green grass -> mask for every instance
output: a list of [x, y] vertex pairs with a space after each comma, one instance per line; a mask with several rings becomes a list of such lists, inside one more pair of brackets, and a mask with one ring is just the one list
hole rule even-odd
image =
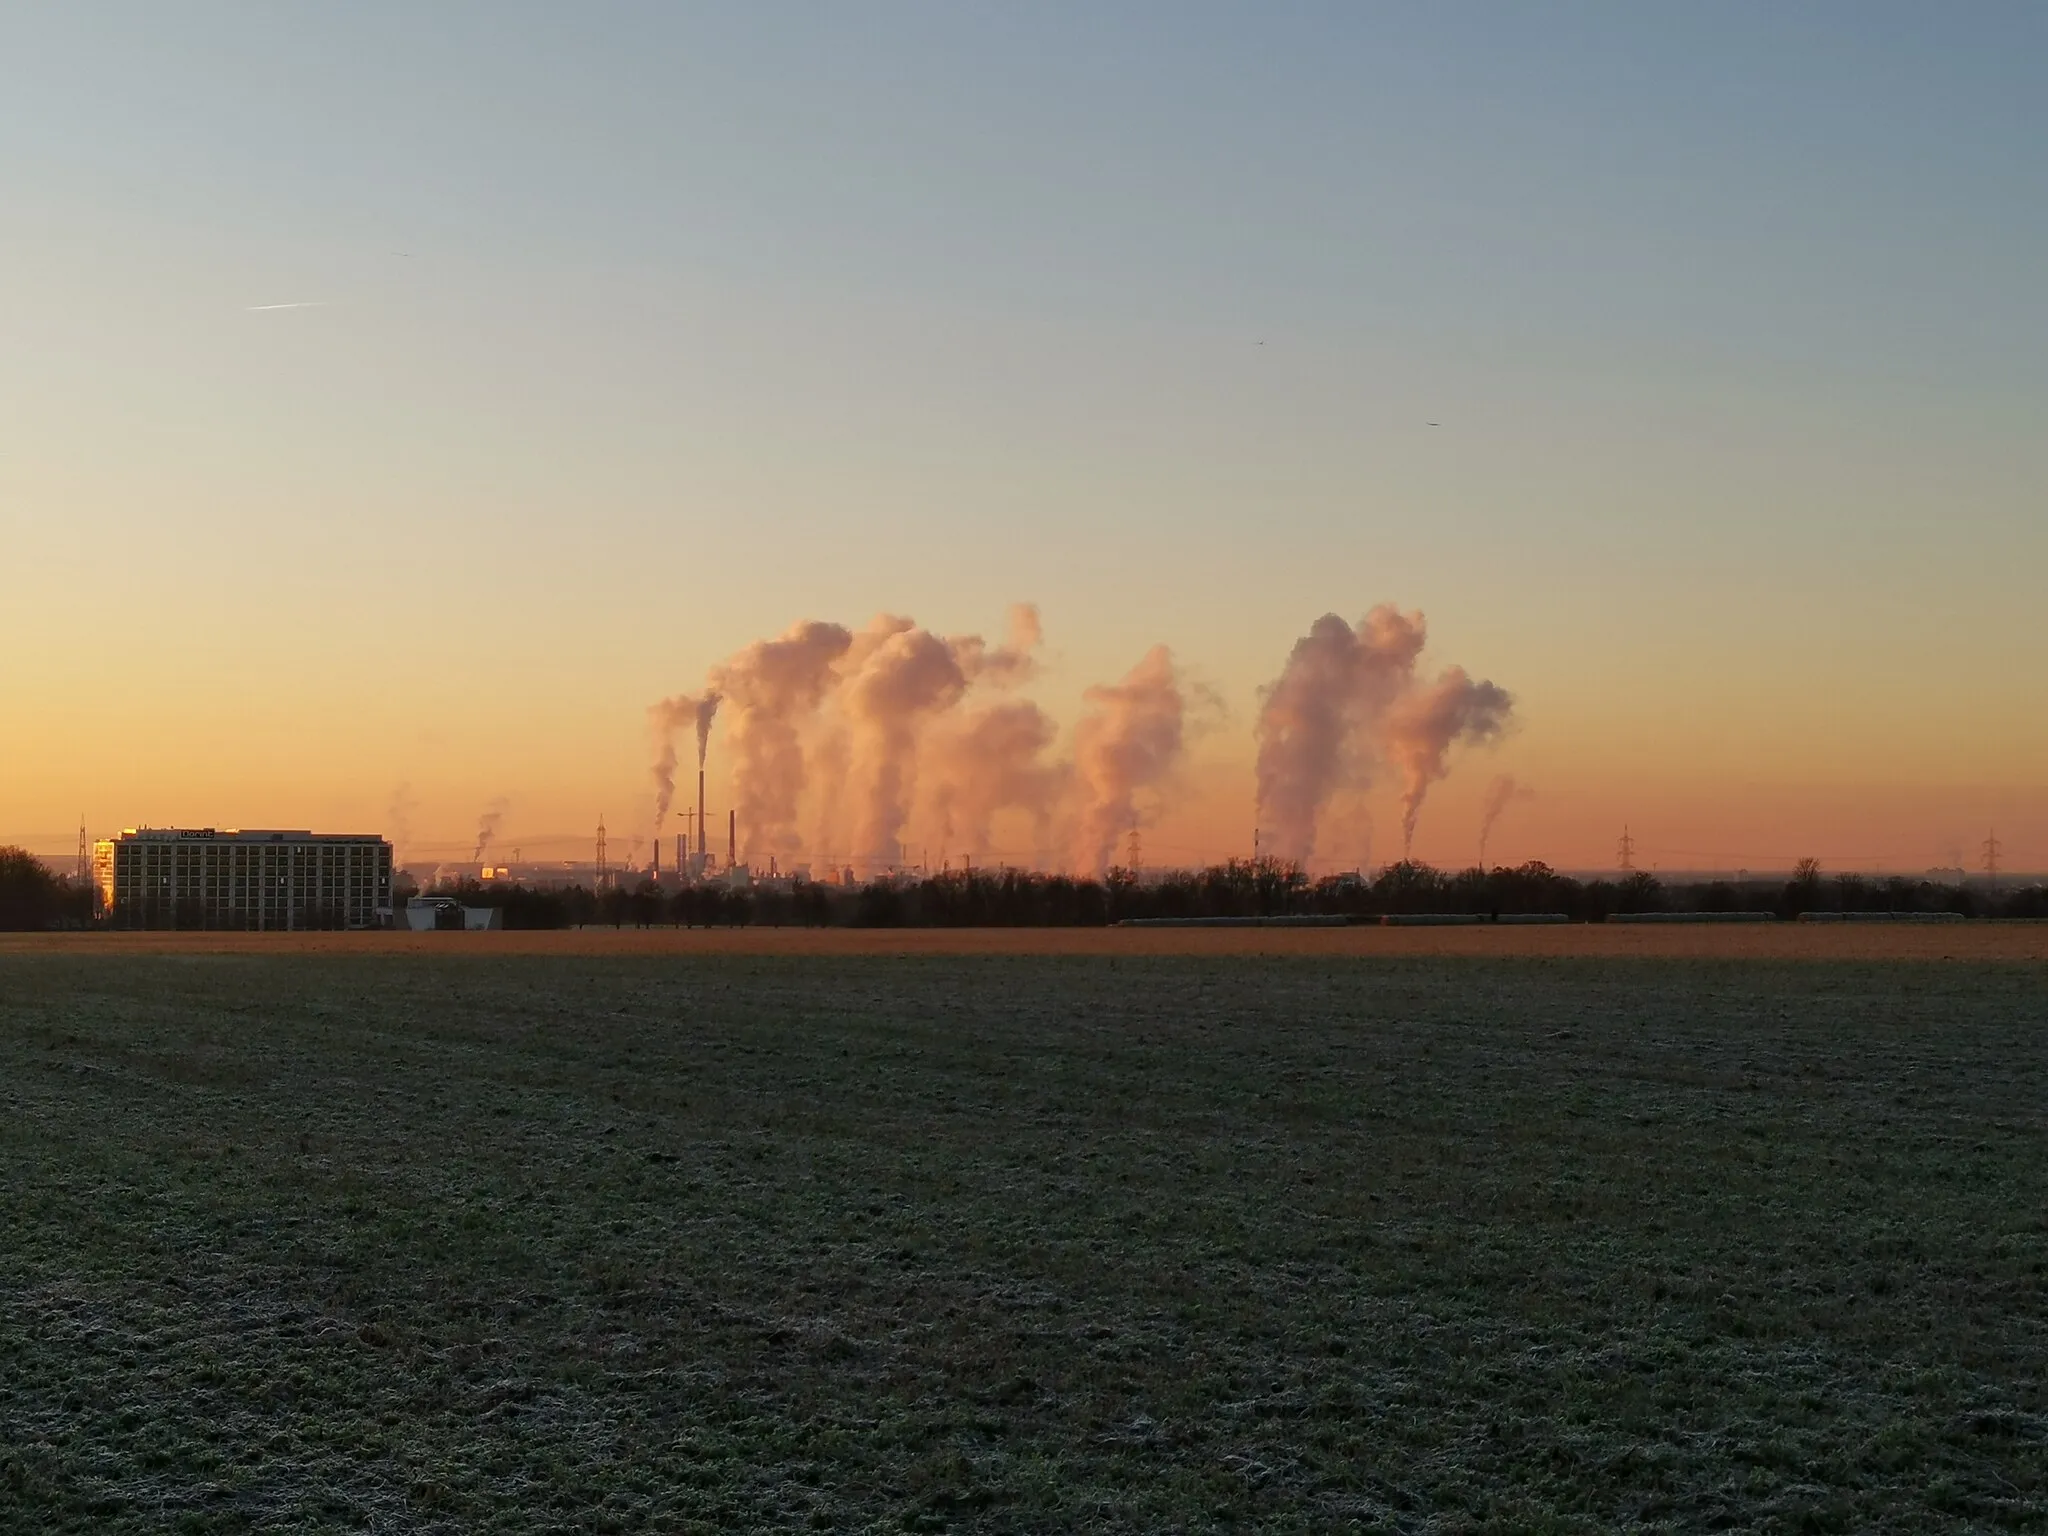
[[1338, 1528], [1437, 1531], [2048, 1529], [2048, 987], [2040, 967], [1525, 961], [251, 959], [0, 959], [0, 1531]]

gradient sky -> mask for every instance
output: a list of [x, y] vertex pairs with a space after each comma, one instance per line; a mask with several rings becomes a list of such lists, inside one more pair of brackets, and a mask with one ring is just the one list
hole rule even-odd
[[1915, 870], [1973, 850], [1995, 822], [2011, 863], [2048, 867], [2048, 281], [2048, 7], [2032, 4], [1205, 5], [80, 4], [0, 12], [0, 839], [61, 851], [81, 810], [97, 833], [135, 822], [379, 828], [402, 781], [417, 844], [461, 849], [486, 802], [507, 799], [506, 843], [563, 856], [603, 810], [616, 830], [646, 817], [644, 705], [791, 619], [906, 612], [937, 629], [999, 631], [1010, 600], [1041, 603], [1054, 664], [1033, 695], [1068, 719], [1082, 690], [1164, 640], [1231, 710], [1198, 744], [1185, 798], [1147, 842], [1158, 859], [1246, 851], [1255, 695], [1314, 616], [1390, 600], [1428, 612], [1436, 654], [1514, 689], [1525, 725], [1504, 747], [1461, 763], [1425, 813], [1417, 854], [1468, 862], [1480, 789], [1504, 769], [1537, 787], [1494, 837], [1494, 856], [1606, 865], [1626, 820], [1647, 864], [1767, 867], [1805, 853]]

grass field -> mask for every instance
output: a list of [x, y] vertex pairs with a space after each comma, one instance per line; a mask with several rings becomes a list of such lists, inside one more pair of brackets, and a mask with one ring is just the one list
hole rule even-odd
[[987, 957], [1230, 958], [1280, 956], [1338, 961], [1398, 958], [1665, 959], [2048, 962], [2048, 922], [1983, 922], [1955, 924], [1610, 925], [1288, 928], [683, 928], [449, 932], [158, 932], [0, 933], [0, 955], [74, 955], [84, 957], [155, 955], [533, 957]]
[[1618, 938], [1605, 954], [1544, 933], [1417, 935], [1196, 935], [1180, 954], [1109, 940], [1092, 953], [743, 953], [683, 940], [457, 935], [366, 941], [15, 945], [0, 967], [0, 1531], [919, 1529], [2048, 1531], [2048, 979], [2037, 930], [2016, 941], [1937, 932], [1856, 935]]

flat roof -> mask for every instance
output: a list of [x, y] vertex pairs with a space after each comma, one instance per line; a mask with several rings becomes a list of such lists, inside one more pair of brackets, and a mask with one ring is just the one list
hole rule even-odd
[[161, 842], [227, 842], [267, 844], [305, 842], [384, 842], [382, 835], [373, 833], [316, 833], [306, 830], [186, 828], [142, 828], [125, 828], [117, 840]]

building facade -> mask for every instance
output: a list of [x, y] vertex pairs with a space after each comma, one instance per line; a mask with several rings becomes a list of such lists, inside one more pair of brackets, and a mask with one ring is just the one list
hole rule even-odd
[[292, 831], [140, 828], [95, 844], [93, 863], [102, 916], [118, 927], [283, 930], [377, 927], [390, 924], [392, 911], [392, 847], [382, 837]]

